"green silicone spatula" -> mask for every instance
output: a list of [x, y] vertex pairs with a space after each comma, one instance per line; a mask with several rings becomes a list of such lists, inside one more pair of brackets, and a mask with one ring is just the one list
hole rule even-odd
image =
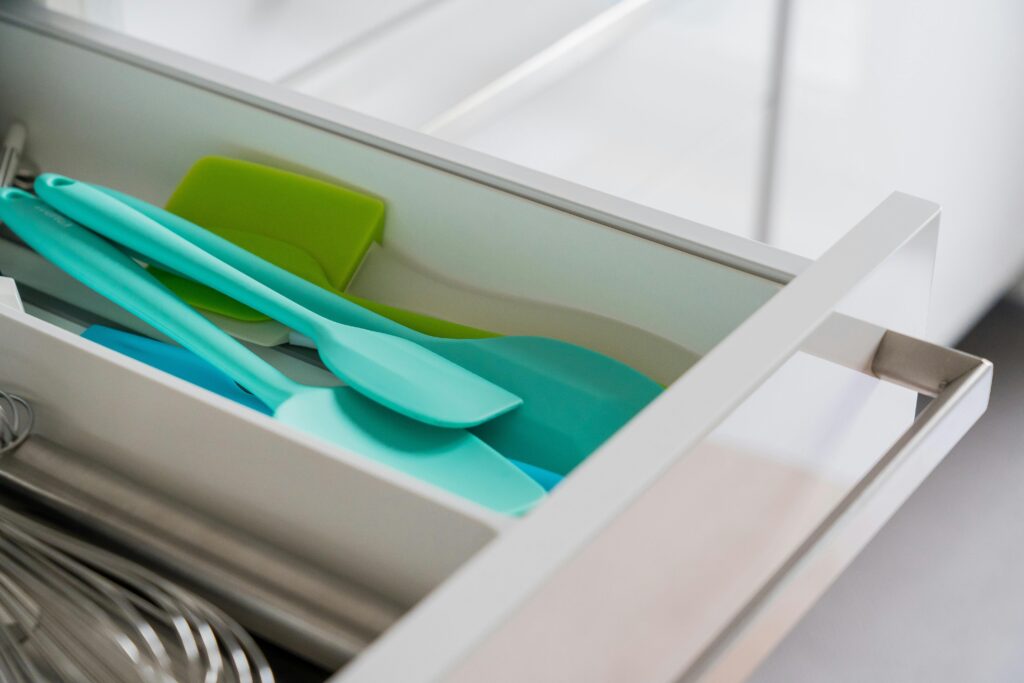
[[500, 512], [512, 514], [524, 513], [544, 497], [544, 489], [495, 451], [466, 430], [437, 428], [403, 417], [346, 387], [323, 388], [298, 384], [279, 372], [186, 305], [118, 248], [70, 220], [25, 191], [4, 188], [0, 192], [0, 218], [37, 252], [100, 294], [116, 302], [229, 375], [272, 409], [275, 418], [304, 432], [448, 490]]
[[[199, 159], [186, 174], [166, 204], [168, 210], [202, 226], [270, 262], [340, 296], [346, 296], [362, 306], [413, 329], [435, 336], [455, 338], [478, 338], [498, 335], [343, 292], [372, 245], [381, 239], [386, 204], [381, 199], [334, 184], [268, 166], [240, 160], [212, 156]], [[275, 325], [265, 315], [215, 290], [156, 268], [153, 274], [186, 301], [215, 316], [214, 321], [234, 335], [263, 346], [286, 342], [289, 332], [280, 325], [275, 336], [265, 328]]]
[[36, 193], [47, 203], [74, 220], [148, 259], [225, 293], [265, 313], [314, 340], [322, 360], [329, 369], [355, 389], [383, 405], [421, 422], [444, 427], [467, 427], [481, 424], [521, 405], [519, 397], [412, 341], [330, 320], [209, 253], [127, 205], [85, 184], [57, 174], [42, 174], [35, 182]]
[[355, 304], [270, 263], [179, 216], [141, 200], [111, 189], [95, 188], [139, 211], [197, 246], [324, 317], [409, 339], [512, 391], [524, 400], [519, 408], [474, 429], [476, 434], [507, 456], [565, 475], [661, 392], [661, 386], [625, 364], [581, 347], [548, 338], [511, 336], [476, 339], [441, 339], [420, 333]]

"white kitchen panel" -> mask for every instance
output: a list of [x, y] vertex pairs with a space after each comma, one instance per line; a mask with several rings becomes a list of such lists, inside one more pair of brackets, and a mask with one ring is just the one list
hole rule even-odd
[[766, 130], [775, 3], [768, 0], [698, 0], [674, 3], [654, 2], [624, 28], [595, 46], [580, 46], [542, 68], [429, 129], [435, 135], [581, 184], [747, 236], [756, 236], [759, 205], [759, 181]]
[[178, 0], [171, 2], [156, 0], [46, 0], [47, 6], [178, 52], [261, 79], [275, 81], [284, 78], [313, 61], [351, 44], [363, 40], [427, 6], [436, 4], [437, 0], [297, 0], [287, 2], [252, 0]]
[[1009, 75], [1024, 73], [1024, 46], [1020, 41], [1024, 4], [1013, 0], [982, 0], [970, 3], [917, 0], [795, 0], [793, 8], [788, 73], [782, 110], [775, 211], [769, 228], [773, 245], [814, 258], [844, 233], [847, 224], [896, 188], [937, 199], [943, 206], [943, 227], [939, 244], [928, 336], [944, 343], [957, 339], [1014, 281], [1024, 266], [1024, 232], [1019, 227], [1024, 201], [1019, 181], [1024, 169], [1024, 78]]
[[421, 127], [466, 97], [616, 4], [610, 0], [487, 0], [445, 0], [349, 50], [343, 50], [331, 58], [313, 64], [281, 82], [301, 92], [396, 123], [415, 128]]

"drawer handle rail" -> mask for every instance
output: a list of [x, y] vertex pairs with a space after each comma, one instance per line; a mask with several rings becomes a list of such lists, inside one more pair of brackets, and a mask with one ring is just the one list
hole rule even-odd
[[932, 398], [907, 429], [836, 505], [830, 513], [789, 557], [755, 596], [696, 660], [679, 681], [685, 683], [715, 678], [714, 668], [730, 669], [728, 652], [740, 637], [749, 636], [750, 626], [760, 613], [780, 592], [784, 586], [814, 554], [814, 549], [827, 544], [830, 535], [838, 532], [845, 514], [866, 497], [875, 486], [902, 461], [910, 459], [917, 450], [927, 448], [934, 437], [948, 445], [956, 442], [968, 431], [987, 404], [993, 366], [989, 361], [958, 350], [937, 345], [892, 331], [886, 331], [874, 355], [871, 372], [880, 379], [903, 386]]

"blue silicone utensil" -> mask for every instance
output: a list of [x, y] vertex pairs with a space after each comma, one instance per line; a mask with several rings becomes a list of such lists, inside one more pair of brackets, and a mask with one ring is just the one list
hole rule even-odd
[[243, 389], [229, 377], [212, 365], [187, 349], [101, 325], [92, 325], [82, 332], [80, 336], [115, 351], [241, 404], [268, 415], [274, 414], [264, 403]]
[[99, 190], [139, 211], [206, 251], [326, 318], [398, 336], [415, 342], [522, 397], [523, 406], [473, 430], [504, 455], [565, 475], [660, 393], [663, 387], [621, 362], [573, 344], [541, 337], [513, 336], [476, 339], [441, 339], [417, 332], [321, 288], [266, 261], [175, 214], [124, 193], [96, 186]]
[[325, 365], [352, 388], [387, 407], [425, 423], [446, 427], [466, 427], [479, 425], [521, 405], [521, 398], [410, 340], [330, 320], [305, 307], [228, 264], [137, 211], [86, 184], [55, 174], [42, 174], [35, 182], [36, 193], [48, 204], [70, 218], [147, 259], [218, 290], [313, 339]]
[[[182, 347], [100, 325], [92, 325], [81, 333], [82, 337], [146, 364], [268, 415], [272, 415], [272, 411], [254, 396], [244, 390], [228, 376], [192, 352]], [[551, 490], [561, 482], [562, 477], [552, 472], [512, 459], [508, 460], [546, 490]]]
[[499, 512], [515, 514], [524, 513], [544, 497], [544, 489], [475, 436], [465, 430], [438, 428], [404, 417], [345, 387], [312, 387], [295, 382], [272, 367], [184, 303], [122, 251], [24, 191], [8, 188], [0, 190], [0, 218], [34, 250], [80, 281], [121, 306], [225, 372], [273, 410], [275, 419], [323, 440], [446, 489]]

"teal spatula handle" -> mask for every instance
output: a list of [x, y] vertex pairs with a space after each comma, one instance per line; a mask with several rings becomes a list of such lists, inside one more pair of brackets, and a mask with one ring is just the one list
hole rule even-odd
[[59, 213], [35, 197], [17, 188], [0, 189], [0, 219], [37, 252], [87, 286], [116, 303], [219, 368], [273, 409], [294, 394], [299, 386], [211, 323], [161, 284], [141, 266], [113, 245]]
[[127, 194], [105, 187], [92, 185], [97, 189], [149, 218], [210, 254], [272, 288], [306, 308], [338, 322], [392, 335], [416, 342], [427, 340], [431, 337], [371, 311], [357, 304], [324, 289], [265, 260], [206, 229], [164, 209]]
[[260, 311], [286, 325], [315, 339], [320, 331], [320, 322], [329, 322], [257, 280], [242, 272], [165, 228], [155, 221], [84, 183], [55, 174], [44, 174], [36, 180], [37, 192], [44, 201], [64, 214], [124, 247], [185, 276], [209, 286]]

